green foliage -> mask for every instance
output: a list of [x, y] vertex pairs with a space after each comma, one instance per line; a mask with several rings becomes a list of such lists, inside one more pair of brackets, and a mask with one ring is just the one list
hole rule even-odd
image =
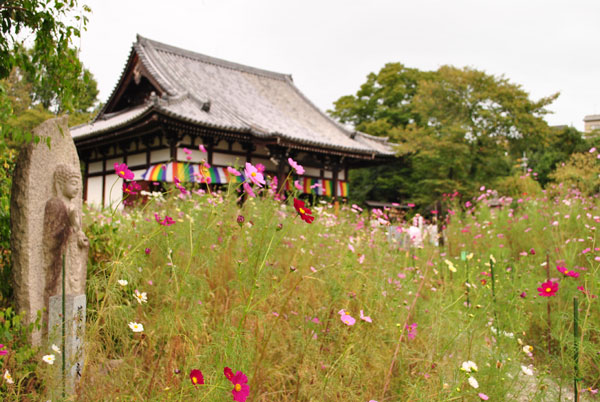
[[[550, 131], [542, 117], [548, 112], [545, 108], [556, 98], [557, 94], [532, 102], [527, 93], [503, 77], [496, 77], [474, 69], [443, 66], [433, 73], [407, 68], [398, 63], [389, 63], [376, 74], [370, 74], [356, 95], [344, 96], [334, 103], [335, 109], [329, 113], [344, 123], [351, 123], [359, 130], [375, 135], [388, 136], [397, 144], [398, 154], [404, 156], [403, 162], [411, 168], [393, 170], [387, 175], [404, 176], [388, 182], [404, 183], [407, 197], [402, 199], [417, 202], [423, 205], [431, 204], [443, 194], [458, 191], [470, 197], [481, 184], [490, 184], [497, 178], [511, 175], [517, 159], [526, 151], [537, 149], [546, 142]], [[390, 201], [398, 201], [401, 192], [387, 189], [377, 194]], [[374, 168], [361, 173], [362, 177], [371, 176], [365, 182], [376, 182], [381, 170]]]
[[10, 261], [11, 256], [10, 239], [10, 199], [12, 180], [11, 180], [16, 158], [16, 151], [9, 148], [0, 153], [0, 306], [6, 306], [10, 304], [12, 292], [11, 264]]
[[[600, 314], [596, 307], [600, 266], [592, 254], [580, 251], [597, 243], [596, 231], [584, 228], [599, 211], [594, 200], [557, 188], [552, 199], [539, 191], [539, 184], [526, 175], [505, 183], [527, 193], [509, 207], [490, 209], [485, 200], [462, 214], [459, 209], [446, 225], [446, 246], [403, 249], [387, 237], [387, 226], [377, 224], [366, 214], [358, 215], [343, 205], [335, 215], [333, 206], [319, 203], [311, 208], [317, 220], [309, 225], [301, 221], [292, 207], [264, 197], [237, 204], [237, 192], [197, 195], [184, 199], [167, 196], [166, 201], [150, 201], [141, 208], [121, 212], [87, 210], [85, 219], [91, 259], [87, 285], [88, 307], [86, 385], [77, 397], [82, 400], [140, 399], [145, 400], [230, 400], [231, 387], [222, 374], [225, 365], [248, 375], [252, 400], [461, 400], [476, 400], [480, 391], [494, 400], [558, 400], [558, 387], [572, 381], [570, 309], [574, 295], [580, 297], [582, 334], [581, 372], [582, 386], [598, 388], [598, 341]], [[580, 278], [561, 277], [559, 293], [549, 300], [534, 295], [547, 274], [540, 264], [545, 261], [548, 249], [553, 276], [561, 275], [553, 267], [560, 263], [581, 273]], [[477, 390], [470, 387], [459, 365], [469, 359], [479, 365]], [[207, 384], [194, 387], [188, 377], [191, 369], [202, 369]], [[399, 351], [386, 395], [381, 396], [397, 344]], [[154, 214], [174, 217], [175, 224], [167, 227], [157, 224]], [[490, 252], [496, 257], [493, 303], [489, 261]], [[345, 325], [339, 317], [342, 308], [357, 320], [353, 326]], [[520, 366], [534, 363], [535, 377], [524, 377]], [[134, 321], [144, 325], [143, 333], [132, 333], [127, 324]], [[408, 339], [405, 325], [418, 324], [415, 339]], [[147, 292], [148, 303], [138, 303], [134, 291]], [[469, 281], [470, 308], [465, 305], [465, 281]], [[524, 354], [523, 345], [533, 345], [533, 359]], [[552, 306], [551, 329], [547, 325], [547, 302]], [[360, 319], [360, 310], [373, 319], [372, 324]], [[473, 259], [458, 259], [464, 250]], [[236, 222], [239, 214], [246, 218], [241, 226]], [[447, 260], [454, 264], [456, 272], [449, 271]], [[584, 285], [587, 295], [576, 288]], [[565, 243], [564, 239], [586, 239]]]
[[520, 174], [518, 173], [511, 176], [501, 177], [498, 179], [494, 185], [494, 189], [500, 194], [516, 198], [531, 196], [539, 196], [542, 192], [542, 188], [539, 183], [531, 178], [530, 175]]
[[41, 328], [41, 311], [34, 323], [25, 324], [24, 314], [17, 314], [11, 307], [0, 309], [0, 339], [8, 351], [8, 355], [4, 357], [0, 356], [0, 361], [3, 371], [7, 369], [15, 380], [15, 385], [8, 385], [4, 379], [2, 386], [0, 384], [0, 397], [4, 401], [8, 401], [31, 400], [32, 399], [25, 399], [27, 394], [30, 398], [38, 395], [41, 390], [43, 381], [41, 377], [34, 374], [40, 369], [38, 360], [39, 348], [31, 346], [30, 339], [32, 332]]
[[[8, 77], [14, 67], [26, 65], [32, 62], [39, 63], [44, 66], [51, 66], [59, 59], [70, 59], [69, 48], [72, 38], [80, 36], [80, 29], [85, 26], [88, 20], [86, 14], [90, 12], [90, 8], [84, 5], [80, 9], [78, 0], [5, 0], [0, 3], [0, 16], [1, 20], [0, 29], [0, 79]], [[18, 50], [26, 38], [33, 42], [33, 51], [29, 60], [23, 60]]]
[[581, 190], [584, 194], [589, 195], [596, 194], [600, 189], [600, 163], [598, 162], [597, 153], [576, 153], [570, 156], [566, 163], [562, 163], [550, 177], [555, 180], [564, 184], [569, 187], [573, 187]]

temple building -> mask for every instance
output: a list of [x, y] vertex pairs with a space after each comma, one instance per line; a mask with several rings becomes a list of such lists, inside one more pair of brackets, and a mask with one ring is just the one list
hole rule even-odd
[[176, 177], [183, 181], [194, 181], [194, 174], [202, 160], [207, 161], [212, 184], [223, 184], [232, 179], [226, 169], [227, 165], [242, 167], [247, 162], [264, 165], [266, 175], [277, 176], [281, 184], [291, 169], [286, 160], [291, 157], [305, 167], [304, 176], [296, 177], [305, 192], [332, 197], [346, 197], [351, 188], [348, 178], [349, 169], [384, 163], [394, 158], [394, 150], [387, 140], [351, 130], [337, 123], [321, 111], [295, 87], [291, 76], [221, 60], [147, 39], [138, 35], [117, 85], [106, 103], [91, 123], [70, 128], [84, 170], [84, 198], [89, 204], [108, 205], [122, 198], [122, 181], [114, 172], [114, 163], [126, 163], [135, 174], [135, 178], [145, 189], [153, 182], [172, 181]]

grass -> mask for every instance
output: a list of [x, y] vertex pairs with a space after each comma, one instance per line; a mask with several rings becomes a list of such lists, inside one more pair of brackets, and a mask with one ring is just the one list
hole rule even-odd
[[[573, 392], [573, 298], [578, 297], [580, 308], [580, 388], [598, 388], [600, 375], [600, 311], [593, 295], [600, 293], [597, 233], [600, 223], [598, 201], [556, 186], [544, 193], [519, 200], [504, 200], [504, 208], [488, 208], [485, 197], [468, 210], [447, 200], [453, 207], [445, 232], [445, 246], [403, 249], [387, 239], [387, 226], [378, 223], [370, 216], [347, 207], [318, 204], [313, 208], [314, 224], [303, 223], [292, 206], [267, 196], [238, 204], [234, 191], [169, 198], [124, 212], [87, 211], [85, 228], [91, 242], [87, 295], [86, 364], [76, 400], [91, 401], [232, 401], [232, 386], [223, 374], [225, 366], [247, 374], [251, 401], [480, 401], [479, 392], [494, 400], [553, 400]], [[537, 289], [547, 276], [545, 262], [548, 257], [550, 277], [557, 278], [560, 288], [554, 297], [539, 297]], [[35, 377], [43, 381], [50, 374], [40, 358], [50, 352], [42, 347]], [[188, 375], [192, 369], [201, 369], [206, 384], [194, 387]], [[464, 360], [476, 362], [479, 371], [468, 374], [460, 369]], [[578, 278], [567, 277], [556, 270], [558, 264], [581, 273]], [[153, 214], [175, 218], [173, 226], [160, 226]], [[16, 396], [17, 386], [2, 385], [6, 401]], [[338, 312], [343, 309], [357, 321], [353, 326], [346, 325]], [[127, 324], [133, 321], [143, 324], [144, 332], [134, 334]], [[147, 303], [137, 303], [133, 291], [147, 292]], [[492, 293], [490, 254], [496, 260]], [[520, 366], [531, 367], [535, 375], [526, 377]], [[468, 383], [469, 374], [479, 382], [477, 390]], [[523, 353], [524, 345], [533, 346], [532, 357]], [[466, 304], [467, 263], [470, 307]], [[17, 380], [19, 367], [13, 363], [11, 372]], [[417, 323], [414, 338], [406, 328]], [[360, 310], [373, 321], [360, 320]], [[41, 384], [39, 393], [52, 396]], [[586, 295], [576, 287], [585, 286]], [[446, 259], [456, 267], [451, 271]]]

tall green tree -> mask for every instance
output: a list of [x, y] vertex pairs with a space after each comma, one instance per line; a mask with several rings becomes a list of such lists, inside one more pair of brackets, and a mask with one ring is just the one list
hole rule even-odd
[[[91, 106], [90, 101], [96, 99], [97, 91], [93, 78], [83, 67], [73, 46], [73, 39], [80, 36], [81, 30], [85, 28], [90, 10], [86, 5], [82, 5], [76, 0], [0, 0], [0, 80], [8, 79], [13, 71], [17, 70], [18, 78], [31, 84], [31, 95], [32, 105], [40, 104], [46, 109], [56, 113], [80, 111]], [[0, 81], [0, 151], [8, 137], [17, 142], [29, 138], [26, 133], [10, 123], [14, 118], [13, 102], [9, 97], [6, 81]]]
[[[555, 94], [533, 102], [522, 88], [503, 77], [496, 77], [475, 69], [444, 66], [433, 72], [423, 72], [405, 67], [397, 62], [383, 67], [378, 74], [370, 74], [356, 95], [344, 96], [334, 103], [335, 109], [329, 113], [343, 122], [354, 124], [357, 129], [375, 135], [389, 136], [396, 144], [398, 152], [410, 167], [409, 178], [404, 178], [411, 201], [426, 205], [431, 204], [443, 194], [455, 191], [468, 194], [482, 184], [490, 184], [493, 180], [510, 174], [517, 158], [535, 144], [546, 143], [549, 129], [543, 117], [547, 112], [546, 108], [559, 94]], [[376, 181], [377, 169], [370, 169], [371, 180]], [[396, 174], [406, 175], [406, 171], [396, 170]]]

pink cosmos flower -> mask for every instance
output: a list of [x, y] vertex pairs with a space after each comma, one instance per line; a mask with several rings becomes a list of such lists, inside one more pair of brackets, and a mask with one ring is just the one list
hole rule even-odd
[[417, 329], [416, 331], [417, 325], [417, 323], [412, 323], [414, 324], [406, 325], [406, 329], [408, 333], [407, 336], [411, 340], [415, 338], [417, 334]]
[[576, 278], [580, 276], [579, 272], [568, 270], [566, 267], [558, 266], [555, 268], [560, 272], [567, 276], [571, 277]]
[[478, 396], [479, 396], [481, 400], [488, 400], [489, 398], [486, 394], [482, 393], [479, 393]]
[[264, 177], [262, 173], [254, 166], [246, 161], [245, 170], [245, 174], [246, 178], [252, 181], [252, 183], [256, 184], [257, 186], [261, 187], [266, 184], [265, 183]]
[[298, 175], [303, 175], [305, 171], [303, 167], [291, 158], [288, 158], [288, 162], [293, 169], [294, 167], [294, 169]]
[[258, 163], [255, 165], [258, 172], [263, 173], [264, 173], [265, 169], [265, 167], [262, 163]]
[[225, 367], [224, 374], [226, 377], [234, 386], [233, 391], [232, 389], [233, 400], [237, 402], [245, 402], [249, 395], [250, 389], [248, 385], [248, 378], [243, 372], [239, 371], [234, 375], [232, 370], [228, 367]]
[[118, 176], [127, 180], [133, 180], [135, 176], [133, 172], [129, 170], [127, 164], [123, 163], [119, 164], [120, 163], [115, 163], [114, 166], [115, 171]]
[[541, 287], [537, 288], [538, 291], [540, 296], [545, 297], [550, 297], [555, 295], [558, 290], [559, 286], [557, 282], [547, 281], [543, 283], [542, 282]]
[[255, 197], [256, 197], [255, 193], [253, 192], [252, 188], [248, 183], [244, 182], [243, 184], [243, 188], [246, 193], [249, 196], [254, 198]]
[[204, 153], [207, 153], [207, 151], [203, 144], [200, 144], [199, 146], [199, 150]]
[[8, 350], [4, 349], [5, 347], [5, 345], [4, 344], [0, 344], [0, 356], [6, 355], [8, 354]]
[[187, 154], [188, 155], [189, 155], [193, 152], [187, 148], [184, 147], [183, 150], [183, 152]]
[[360, 319], [367, 322], [372, 323], [372, 320], [369, 316], [365, 316], [362, 309], [361, 311], [360, 309]]
[[343, 309], [338, 312], [340, 314], [342, 322], [349, 326], [353, 326], [354, 325], [356, 321], [353, 317], [348, 314], [347, 314]]
[[303, 187], [300, 184], [298, 180], [295, 180], [294, 183], [295, 188], [299, 190], [299, 191], [303, 191]]
[[155, 220], [161, 225], [166, 226], [170, 226], [174, 224], [175, 222], [172, 217], [166, 216], [162, 221], [158, 213], [155, 213]]
[[235, 176], [239, 176], [242, 174], [234, 168], [232, 167], [227, 167], [227, 171], [231, 174]]

